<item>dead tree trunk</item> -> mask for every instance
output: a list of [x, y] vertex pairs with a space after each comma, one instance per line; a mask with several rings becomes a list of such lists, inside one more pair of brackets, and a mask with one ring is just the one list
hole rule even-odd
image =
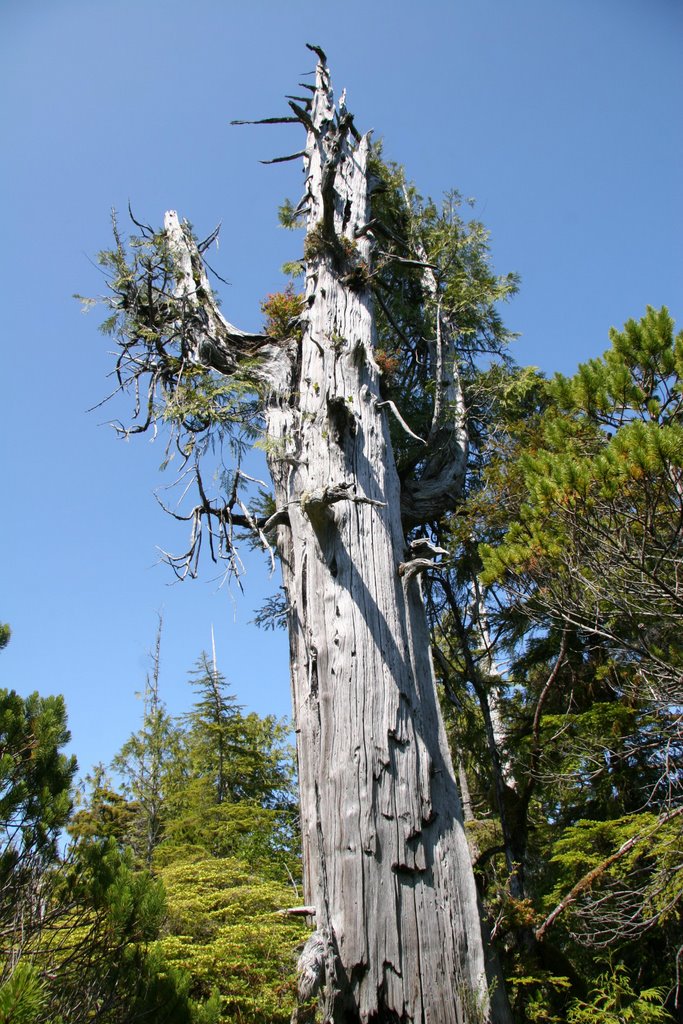
[[389, 436], [387, 405], [380, 399], [378, 370], [373, 358], [373, 307], [370, 286], [371, 236], [363, 230], [370, 219], [367, 186], [367, 136], [351, 146], [352, 120], [344, 108], [334, 109], [326, 65], [321, 60], [309, 122], [305, 159], [308, 230], [305, 246], [307, 307], [301, 350], [292, 372], [291, 393], [274, 396], [269, 409], [270, 461], [278, 508], [288, 508], [290, 521], [277, 530], [289, 611], [292, 687], [298, 750], [306, 903], [316, 908], [316, 931], [302, 956], [305, 995], [319, 982], [323, 985], [326, 1019], [336, 1022], [407, 1021], [462, 1024], [489, 1019], [489, 1003], [476, 893], [453, 770], [438, 707], [420, 579], [423, 559], [409, 560], [401, 517], [401, 493]]
[[174, 213], [167, 214], [162, 237], [139, 225], [156, 255], [129, 272], [118, 233], [112, 308], [125, 319], [118, 371], [120, 384], [138, 389], [141, 375], [148, 374], [149, 399], [136, 431], [151, 426], [161, 390], [168, 410], [191, 432], [204, 429], [205, 420], [179, 411], [181, 389], [207, 372], [231, 377], [245, 365], [262, 396], [277, 513], [259, 524], [242, 504], [240, 516], [233, 513], [237, 493], [221, 508], [208, 501], [197, 469], [201, 502], [191, 514], [194, 541], [180, 564], [194, 565], [206, 519], [229, 552], [234, 523], [276, 534], [288, 604], [293, 702], [298, 751], [306, 905], [315, 908], [315, 931], [300, 960], [302, 998], [320, 990], [325, 1020], [337, 1024], [507, 1024], [505, 1008], [492, 1010], [476, 892], [455, 778], [438, 705], [420, 573], [431, 566], [428, 544], [410, 549], [404, 527], [431, 521], [453, 505], [455, 491], [462, 483], [465, 461], [462, 409], [448, 419], [450, 395], [441, 322], [437, 328], [434, 423], [425, 447], [423, 487], [415, 479], [402, 491], [392, 451], [388, 417], [399, 410], [380, 396], [372, 289], [374, 243], [368, 196], [368, 136], [360, 138], [342, 99], [335, 108], [324, 54], [320, 58], [310, 102], [289, 104], [305, 129], [306, 288], [301, 340], [280, 341], [240, 331], [223, 318], [211, 294], [198, 245]]

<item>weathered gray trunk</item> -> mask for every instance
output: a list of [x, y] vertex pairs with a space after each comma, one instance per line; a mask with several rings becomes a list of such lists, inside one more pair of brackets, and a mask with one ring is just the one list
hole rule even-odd
[[308, 223], [306, 293], [307, 305], [301, 349], [292, 371], [291, 393], [274, 395], [269, 412], [269, 459], [279, 508], [288, 508], [290, 521], [277, 530], [289, 611], [293, 701], [298, 750], [306, 903], [315, 907], [316, 934], [304, 954], [305, 984], [323, 981], [326, 1018], [334, 1022], [403, 1021], [462, 1024], [489, 1019], [489, 1002], [476, 892], [456, 785], [438, 705], [419, 575], [406, 550], [401, 515], [401, 495], [373, 351], [373, 307], [366, 276], [371, 256], [369, 234], [357, 234], [369, 219], [366, 177], [367, 139], [350, 146], [344, 109], [333, 109], [326, 67], [320, 63], [306, 151]]
[[[397, 411], [380, 397], [378, 369], [374, 359], [374, 314], [370, 284], [372, 243], [367, 182], [368, 138], [359, 138], [342, 101], [334, 108], [325, 61], [320, 59], [311, 110], [290, 104], [306, 128], [306, 301], [301, 344], [243, 333], [223, 318], [213, 298], [196, 244], [173, 212], [166, 215], [166, 234], [176, 267], [176, 296], [182, 303], [183, 358], [231, 375], [245, 357], [256, 360], [251, 371], [267, 392], [268, 455], [278, 512], [262, 528], [275, 527], [289, 609], [292, 691], [298, 754], [306, 905], [314, 908], [316, 929], [301, 958], [301, 996], [322, 992], [325, 1020], [338, 1024], [381, 1022], [427, 1024], [508, 1024], [502, 989], [490, 999], [476, 891], [455, 779], [438, 705], [420, 577], [431, 562], [406, 550], [404, 526], [431, 520], [452, 504], [464, 472], [463, 410], [457, 401], [458, 380], [439, 379], [423, 482], [402, 495], [386, 416]], [[440, 374], [451, 339], [440, 320], [434, 361]], [[205, 500], [195, 514], [230, 518], [232, 511], [212, 509]]]

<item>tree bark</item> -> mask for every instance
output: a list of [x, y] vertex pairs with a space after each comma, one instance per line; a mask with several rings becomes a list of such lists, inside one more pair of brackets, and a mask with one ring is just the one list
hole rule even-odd
[[[452, 442], [461, 420], [446, 423], [446, 392], [437, 401], [423, 493], [415, 483], [402, 495], [387, 422], [393, 404], [380, 399], [371, 281], [373, 240], [368, 193], [369, 137], [360, 138], [342, 99], [335, 108], [324, 54], [320, 56], [310, 110], [289, 104], [308, 132], [304, 160], [307, 190], [301, 208], [307, 211], [305, 308], [300, 344], [242, 332], [223, 318], [212, 296], [198, 248], [173, 212], [166, 215], [166, 235], [174, 263], [183, 360], [230, 375], [249, 359], [253, 378], [266, 396], [267, 452], [278, 512], [259, 527], [275, 528], [288, 604], [294, 722], [297, 737], [306, 907], [315, 908], [315, 930], [300, 959], [300, 997], [307, 998], [320, 991], [325, 1021], [334, 1024], [508, 1024], [509, 1015], [501, 985], [491, 998], [487, 982], [496, 972], [485, 956], [476, 890], [456, 783], [438, 704], [420, 573], [433, 563], [411, 551], [403, 531], [430, 518], [449, 501], [463, 473], [463, 446]], [[230, 517], [230, 507], [215, 510], [205, 498], [192, 516]]]
[[370, 219], [367, 189], [368, 137], [351, 145], [352, 122], [342, 103], [335, 111], [326, 64], [321, 59], [309, 121], [305, 162], [308, 223], [306, 246], [306, 311], [300, 352], [293, 364], [289, 391], [273, 393], [268, 412], [268, 456], [278, 508], [288, 508], [289, 522], [278, 527], [278, 544], [289, 607], [292, 689], [298, 754], [306, 904], [315, 907], [316, 930], [302, 956], [302, 997], [321, 985], [325, 1019], [334, 1022], [430, 1022], [434, 1024], [467, 1024], [492, 1020], [476, 892], [454, 774], [439, 711], [419, 572], [412, 572], [401, 520], [401, 490], [392, 453], [386, 408], [380, 406], [379, 373], [373, 357], [374, 323], [369, 276], [372, 233], [359, 231]]

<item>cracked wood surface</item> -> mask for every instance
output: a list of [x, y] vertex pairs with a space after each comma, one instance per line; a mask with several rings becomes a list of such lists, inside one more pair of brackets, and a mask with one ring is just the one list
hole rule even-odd
[[[330, 1021], [407, 1021], [460, 1024], [488, 1019], [485, 967], [476, 894], [456, 786], [439, 711], [420, 583], [415, 573], [399, 574], [399, 566], [409, 560], [401, 520], [401, 492], [391, 449], [387, 413], [378, 408], [379, 374], [372, 355], [374, 326], [371, 291], [343, 283], [350, 264], [370, 263], [372, 239], [361, 229], [370, 219], [366, 184], [367, 136], [352, 148], [345, 114], [334, 111], [327, 68], [319, 64], [305, 157], [308, 235], [322, 243], [308, 248], [306, 287], [307, 312], [299, 363], [293, 374], [294, 404], [281, 397], [269, 409], [269, 433], [278, 443], [269, 457], [278, 506], [289, 507], [289, 526], [279, 527], [279, 542], [289, 606], [293, 701], [299, 764], [306, 904], [316, 907], [316, 935], [302, 968], [308, 984], [313, 976], [325, 984], [324, 1011]], [[311, 967], [312, 948], [318, 949], [318, 970]], [[328, 492], [335, 500], [311, 502]]]
[[[315, 930], [300, 961], [302, 997], [320, 990], [325, 1020], [337, 1024], [482, 1024], [509, 1020], [495, 993], [491, 1009], [477, 897], [455, 779], [439, 709], [420, 576], [430, 560], [405, 545], [402, 496], [389, 436], [390, 403], [380, 401], [379, 371], [374, 359], [374, 312], [369, 280], [373, 242], [367, 185], [368, 136], [360, 137], [342, 100], [335, 109], [324, 54], [314, 47], [320, 58], [309, 110], [289, 105], [308, 133], [304, 158], [306, 193], [299, 208], [307, 211], [305, 311], [301, 344], [242, 333], [221, 316], [197, 256], [175, 214], [167, 214], [166, 231], [179, 271], [177, 288], [191, 319], [189, 357], [230, 375], [246, 356], [256, 358], [255, 376], [266, 385], [267, 454], [278, 509], [277, 542], [288, 601], [292, 696], [298, 755], [306, 910], [315, 909]], [[462, 414], [456, 370], [442, 375], [430, 441], [444, 441], [431, 476], [408, 496], [414, 519], [420, 522], [419, 500], [431, 516], [459, 484], [466, 445], [458, 435]], [[439, 319], [439, 373], [453, 346], [448, 324]]]

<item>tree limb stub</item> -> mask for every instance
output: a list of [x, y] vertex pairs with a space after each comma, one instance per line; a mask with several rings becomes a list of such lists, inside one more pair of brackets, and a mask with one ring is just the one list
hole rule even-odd
[[427, 442], [412, 431], [401, 415], [395, 403], [390, 400], [376, 402], [376, 408], [380, 409], [385, 407], [389, 408], [407, 435], [413, 438], [421, 444], [426, 446]]
[[315, 131], [313, 123], [308, 112], [302, 108], [294, 101], [290, 99], [289, 105], [296, 117], [287, 120], [298, 121], [309, 131], [313, 132]]
[[411, 579], [425, 571], [436, 568], [437, 563], [430, 559], [417, 557], [412, 559], [408, 562], [400, 563], [398, 567], [398, 575], [403, 578], [405, 582], [409, 582]]
[[[198, 248], [185, 225], [181, 224], [176, 211], [171, 210], [166, 213], [164, 219], [164, 228], [177, 270], [176, 298], [184, 300], [195, 310], [204, 314], [204, 325], [210, 335], [215, 336], [217, 340], [224, 340], [243, 350], [251, 346], [258, 346], [266, 342], [266, 336], [243, 331], [228, 322], [222, 315], [214, 299], [203, 265]], [[200, 361], [198, 353], [191, 353]]]
[[305, 157], [306, 153], [305, 149], [289, 155], [258, 161], [264, 165], [269, 165], [293, 161]]
[[339, 485], [332, 485], [310, 492], [306, 492], [301, 496], [300, 503], [302, 511], [312, 520], [319, 520], [333, 504], [342, 501], [348, 501], [358, 504], [365, 504], [380, 507], [386, 507], [385, 502], [354, 494], [352, 490], [352, 484], [347, 483]]
[[276, 117], [271, 117], [254, 120], [232, 120], [229, 122], [231, 126], [264, 125], [290, 123], [296, 123], [300, 120], [299, 117], [281, 116], [274, 116]]
[[317, 55], [321, 64], [325, 67], [327, 64], [327, 57], [323, 49], [318, 45], [314, 44], [306, 43], [306, 48]]

